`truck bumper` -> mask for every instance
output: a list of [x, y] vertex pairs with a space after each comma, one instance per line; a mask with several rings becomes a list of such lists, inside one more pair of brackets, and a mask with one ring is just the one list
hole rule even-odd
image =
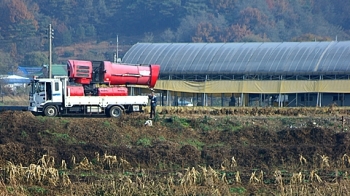
[[28, 111], [34, 112], [38, 112], [38, 108], [35, 106], [29, 106], [28, 109]]

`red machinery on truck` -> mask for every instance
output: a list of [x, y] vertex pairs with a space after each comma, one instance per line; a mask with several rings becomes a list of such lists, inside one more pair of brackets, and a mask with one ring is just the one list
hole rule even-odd
[[35, 114], [41, 114], [47, 116], [67, 115], [71, 114], [88, 115], [105, 115], [113, 117], [120, 117], [124, 112], [138, 112], [142, 111], [142, 107], [147, 105], [148, 101], [148, 96], [129, 96], [128, 93], [127, 85], [144, 85], [153, 88], [157, 81], [159, 75], [160, 65], [131, 65], [118, 63], [114, 63], [107, 61], [96, 61], [68, 60], [67, 65], [68, 77], [58, 77], [51, 79], [45, 78], [35, 79], [31, 81], [30, 104], [28, 110]]

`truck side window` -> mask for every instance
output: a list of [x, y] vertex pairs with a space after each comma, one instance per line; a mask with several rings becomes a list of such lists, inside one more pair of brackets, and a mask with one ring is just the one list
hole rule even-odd
[[45, 92], [45, 83], [39, 83], [39, 85], [37, 90], [38, 94], [40, 92]]
[[59, 91], [59, 83], [57, 82], [55, 82], [55, 91]]
[[52, 90], [51, 86], [52, 88], [51, 82], [47, 82], [46, 85], [46, 91], [47, 95], [46, 100], [52, 100]]

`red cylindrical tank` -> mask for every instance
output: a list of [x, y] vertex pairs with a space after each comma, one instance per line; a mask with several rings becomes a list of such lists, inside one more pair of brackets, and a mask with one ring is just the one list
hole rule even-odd
[[70, 96], [84, 96], [84, 90], [83, 86], [67, 86], [67, 95]]
[[110, 63], [112, 62], [105, 61], [104, 64], [104, 71], [105, 69], [104, 78], [104, 82], [108, 83], [111, 85], [123, 85], [128, 84], [133, 85], [148, 85], [152, 89], [155, 85], [159, 75], [159, 71], [160, 69], [159, 65], [140, 66], [134, 65], [127, 65], [115, 63]]
[[100, 96], [127, 96], [128, 94], [128, 89], [125, 87], [108, 87], [106, 88], [98, 88], [97, 91], [97, 95]]
[[68, 72], [68, 77], [73, 80], [77, 83], [82, 84], [103, 83], [107, 83], [110, 85], [146, 85], [152, 88], [154, 87], [158, 78], [160, 69], [160, 65], [150, 65], [146, 66], [142, 65], [134, 65], [126, 64], [114, 63], [107, 61], [90, 61], [72, 60], [68, 60], [67, 66]]

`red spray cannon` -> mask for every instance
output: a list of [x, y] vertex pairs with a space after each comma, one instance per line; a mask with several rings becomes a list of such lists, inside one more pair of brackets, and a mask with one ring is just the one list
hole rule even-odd
[[150, 88], [153, 88], [156, 84], [159, 75], [160, 67], [159, 65], [132, 65], [128, 64], [114, 63], [107, 61], [90, 61], [72, 60], [67, 61], [68, 77], [73, 80], [77, 83], [88, 85], [89, 84], [103, 84], [101, 83], [112, 85], [146, 85]]

